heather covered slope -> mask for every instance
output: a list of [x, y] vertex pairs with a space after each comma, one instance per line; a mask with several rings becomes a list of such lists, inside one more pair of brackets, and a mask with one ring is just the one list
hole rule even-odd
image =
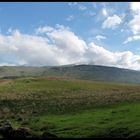
[[[139, 105], [140, 97], [140, 86], [131, 84], [122, 84], [99, 82], [88, 81], [80, 80], [71, 80], [58, 78], [54, 79], [46, 78], [21, 78], [23, 79], [9, 80], [0, 80], [0, 126], [0, 135], [3, 136], [2, 129], [6, 128], [1, 124], [8, 121], [14, 130], [14, 131], [26, 129], [26, 130], [30, 129], [30, 134], [35, 137], [49, 137], [48, 134], [53, 134], [50, 136], [63, 137], [80, 138], [87, 137], [116, 137], [126, 138], [129, 137], [133, 138], [140, 137], [140, 103]], [[6, 136], [9, 134], [6, 132]]]

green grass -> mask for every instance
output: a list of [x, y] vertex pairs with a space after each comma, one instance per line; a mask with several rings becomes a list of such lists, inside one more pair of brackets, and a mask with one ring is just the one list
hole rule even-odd
[[13, 127], [17, 128], [21, 126], [25, 126], [31, 128], [32, 132], [37, 135], [41, 135], [44, 131], [48, 131], [55, 134], [59, 137], [140, 137], [140, 85], [124, 84], [111, 83], [103, 82], [99, 82], [76, 80], [60, 79], [62, 78], [54, 79], [49, 79], [39, 77], [41, 78], [24, 78], [13, 80], [0, 80], [0, 121], [5, 120], [10, 120], [13, 126]]
[[110, 131], [114, 129], [115, 131], [120, 129], [125, 128], [128, 134], [123, 136], [123, 132], [112, 134], [112, 137], [132, 137], [133, 133], [140, 130], [140, 112], [139, 107], [140, 109], [140, 104], [131, 104], [129, 105], [122, 105], [106, 108], [98, 108], [90, 110], [86, 110], [79, 113], [60, 115], [46, 115], [34, 117], [30, 119], [30, 125], [32, 129], [37, 128], [38, 128], [39, 131], [42, 128], [46, 128], [46, 129], [60, 137], [94, 137], [110, 137]]

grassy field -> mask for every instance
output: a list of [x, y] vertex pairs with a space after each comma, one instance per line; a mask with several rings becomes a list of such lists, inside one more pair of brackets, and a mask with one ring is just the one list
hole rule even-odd
[[26, 127], [31, 129], [33, 135], [37, 136], [41, 136], [46, 131], [51, 133], [59, 137], [73, 137], [71, 138], [91, 137], [140, 137], [140, 86], [132, 84], [120, 84], [114, 83], [98, 82], [60, 78], [53, 77], [47, 78], [43, 78], [23, 78], [12, 80], [0, 80], [0, 121], [9, 121], [12, 125], [13, 128]]

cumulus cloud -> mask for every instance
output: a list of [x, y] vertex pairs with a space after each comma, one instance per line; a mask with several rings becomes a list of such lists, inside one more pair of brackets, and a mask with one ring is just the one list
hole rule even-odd
[[133, 19], [129, 22], [129, 26], [131, 30], [133, 33], [134, 35], [135, 33], [135, 35], [140, 33], [140, 13], [139, 15], [135, 15]]
[[18, 30], [12, 30], [10, 35], [4, 35], [0, 34], [0, 65], [29, 65], [33, 66], [52, 65], [77, 64], [95, 64], [100, 65], [113, 66], [125, 68], [136, 69], [140, 70], [140, 56], [136, 55], [129, 51], [119, 52], [112, 52], [108, 50], [101, 46], [99, 46], [93, 42], [87, 43], [66, 27], [61, 25], [57, 25], [56, 27], [39, 27], [39, 28], [35, 30], [39, 33], [35, 35], [24, 34], [22, 33]]
[[88, 63], [93, 64], [109, 66], [113, 66], [122, 68], [126, 68], [131, 69], [140, 70], [140, 57], [139, 55], [135, 55], [131, 52], [130, 51], [118, 52], [112, 52], [100, 46], [99, 46], [92, 42], [92, 43], [89, 44], [89, 49], [86, 56], [87, 60]]
[[140, 2], [130, 2], [130, 8], [132, 12], [133, 17], [132, 20], [130, 20], [129, 24], [128, 24], [130, 28], [134, 35], [139, 34], [140, 32]]
[[136, 35], [129, 37], [125, 40], [123, 44], [126, 44], [133, 41], [140, 40], [140, 35]]
[[114, 14], [113, 16], [106, 17], [108, 18], [103, 22], [102, 27], [103, 29], [108, 28], [114, 29], [115, 28], [120, 24], [121, 24], [122, 20], [120, 16], [119, 18], [119, 16]]
[[140, 2], [130, 2], [130, 9], [135, 12], [138, 13], [136, 12], [140, 12]]
[[132, 19], [129, 21], [128, 26], [129, 28], [127, 29], [130, 29], [132, 33], [132, 36], [128, 37], [123, 43], [124, 44], [126, 44], [133, 41], [140, 40], [140, 2], [130, 2], [129, 5], [131, 7], [129, 7], [131, 11], [132, 15]]

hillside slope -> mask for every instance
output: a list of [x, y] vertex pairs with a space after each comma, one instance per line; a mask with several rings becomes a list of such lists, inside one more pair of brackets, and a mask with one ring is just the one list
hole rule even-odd
[[99, 66], [95, 65], [77, 65], [73, 66], [69, 66], [57, 67], [53, 67], [49, 68], [45, 73], [44, 71], [44, 75], [53, 75], [62, 76], [72, 77], [78, 79], [90, 80], [105, 81], [117, 82], [136, 83], [140, 83], [140, 72], [138, 71], [131, 70], [118, 68], [114, 67]]
[[110, 67], [93, 65], [65, 65], [67, 66], [63, 66], [41, 67], [35, 67], [17, 66], [6, 66], [0, 67], [0, 78], [14, 78], [18, 77], [37, 76], [43, 76], [47, 77], [54, 76], [52, 77], [59, 76], [68, 77], [70, 78], [86, 80], [90, 80], [105, 81], [114, 82], [133, 83], [140, 83], [140, 71], [131, 70], [118, 68], [114, 67]]

